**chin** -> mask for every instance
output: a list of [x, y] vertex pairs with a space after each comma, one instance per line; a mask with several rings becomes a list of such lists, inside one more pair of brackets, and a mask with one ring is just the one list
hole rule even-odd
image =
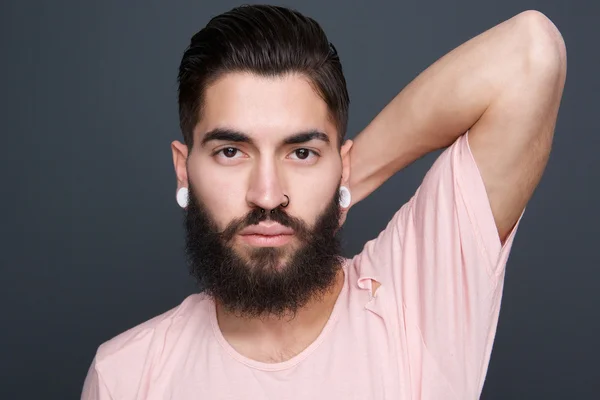
[[271, 269], [278, 271], [285, 270], [289, 262], [298, 251], [297, 246], [290, 244], [282, 246], [272, 247], [257, 247], [244, 244], [238, 249], [234, 249], [236, 254], [248, 263], [252, 268]]

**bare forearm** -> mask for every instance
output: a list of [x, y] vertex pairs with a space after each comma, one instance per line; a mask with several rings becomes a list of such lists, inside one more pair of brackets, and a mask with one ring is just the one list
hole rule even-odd
[[360, 201], [395, 173], [425, 154], [449, 145], [472, 126], [507, 88], [521, 83], [525, 75], [541, 71], [531, 71], [532, 58], [536, 53], [534, 47], [540, 45], [530, 40], [531, 23], [523, 23], [523, 13], [494, 27], [460, 46], [434, 63], [401, 91], [396, 97], [356, 138], [351, 153], [351, 169], [350, 184], [355, 202]]

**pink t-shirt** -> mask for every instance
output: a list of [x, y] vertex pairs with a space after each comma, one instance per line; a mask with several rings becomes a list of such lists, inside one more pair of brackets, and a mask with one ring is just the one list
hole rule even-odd
[[[518, 223], [502, 247], [497, 231], [483, 182], [468, 145], [468, 135], [463, 135], [437, 159], [413, 197], [395, 215], [379, 236], [366, 244], [362, 252], [344, 263], [345, 282], [329, 320], [318, 338], [300, 354], [285, 362], [271, 364], [254, 361], [238, 354], [219, 332], [213, 300], [201, 294], [191, 295], [175, 308], [117, 336], [99, 347], [84, 384], [82, 399], [120, 400], [163, 399], [189, 400], [194, 399], [389, 399], [463, 400], [480, 398], [497, 326], [506, 264]], [[371, 289], [372, 279], [381, 284], [373, 297]]]

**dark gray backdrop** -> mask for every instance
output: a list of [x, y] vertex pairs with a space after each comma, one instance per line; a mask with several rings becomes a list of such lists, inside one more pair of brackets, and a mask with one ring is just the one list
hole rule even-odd
[[[234, 1], [202, 0], [182, 2], [135, 1], [85, 2], [74, 1], [46, 2], [3, 1], [0, 10], [1, 45], [2, 185], [0, 312], [1, 366], [0, 399], [76, 399], [97, 346], [113, 336], [178, 304], [195, 289], [184, 264], [181, 213], [175, 202], [175, 183], [169, 141], [180, 138], [176, 107], [176, 72], [187, 40], [213, 16], [239, 4]], [[597, 251], [600, 192], [598, 112], [599, 6], [592, 1], [467, 0], [385, 1], [296, 1], [285, 2], [320, 21], [341, 55], [352, 99], [349, 138], [357, 134], [404, 85], [433, 61], [467, 39], [525, 9], [537, 9], [547, 14], [562, 31], [568, 50], [568, 78], [548, 169], [524, 216], [509, 262], [499, 326], [483, 399], [598, 399], [600, 371], [598, 293], [600, 258]], [[403, 171], [351, 211], [345, 227], [345, 254], [354, 254], [383, 228], [391, 216], [412, 194], [436, 155], [429, 155]]]

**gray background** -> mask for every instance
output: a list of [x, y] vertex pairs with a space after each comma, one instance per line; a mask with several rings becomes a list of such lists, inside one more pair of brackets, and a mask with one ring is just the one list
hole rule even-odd
[[[175, 182], [169, 142], [180, 138], [176, 106], [176, 75], [179, 61], [191, 35], [205, 25], [209, 18], [238, 4], [232, 1], [193, 1], [182, 2], [134, 1], [87, 2], [73, 1], [47, 2], [3, 1], [0, 7], [2, 152], [0, 168], [2, 178], [0, 278], [0, 399], [76, 399], [97, 346], [117, 334], [178, 304], [195, 288], [184, 263], [181, 213], [175, 202]], [[598, 112], [599, 6], [592, 1], [443, 1], [296, 1], [284, 2], [319, 20], [340, 53], [352, 98], [349, 138], [361, 130], [392, 97], [419, 72], [443, 54], [482, 31], [523, 10], [539, 9], [551, 18], [563, 33], [568, 49], [568, 75], [550, 163], [524, 217], [509, 261], [500, 323], [482, 399], [596, 399], [600, 390], [598, 296], [600, 257], [597, 252], [600, 193]], [[345, 255], [356, 254], [367, 240], [377, 235], [397, 209], [408, 200], [433, 161], [435, 153], [405, 169], [351, 211], [345, 229]]]

